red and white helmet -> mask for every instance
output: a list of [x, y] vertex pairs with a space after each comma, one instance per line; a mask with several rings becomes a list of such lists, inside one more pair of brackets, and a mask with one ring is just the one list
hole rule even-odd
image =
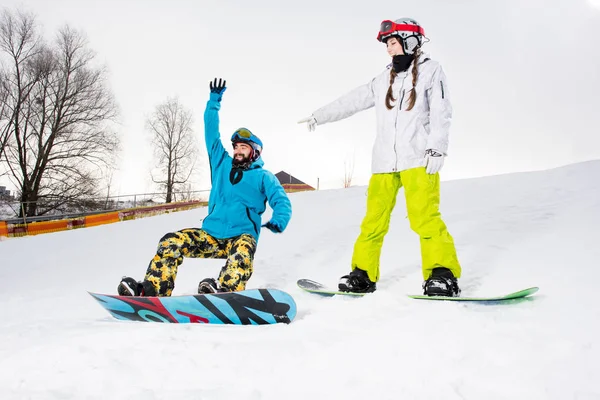
[[423, 44], [423, 39], [425, 35], [424, 29], [419, 25], [417, 21], [411, 18], [402, 18], [394, 21], [388, 20], [383, 21], [380, 26], [379, 32], [377, 36], [377, 41], [384, 42], [391, 37], [397, 37], [402, 45], [405, 55], [414, 54], [417, 48]]

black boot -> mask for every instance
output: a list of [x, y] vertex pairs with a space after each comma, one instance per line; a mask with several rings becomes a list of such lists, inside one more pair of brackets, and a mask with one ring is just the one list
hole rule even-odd
[[157, 296], [156, 290], [151, 282], [147, 281], [137, 281], [133, 278], [129, 277], [123, 277], [117, 288], [118, 294], [121, 296], [137, 296], [152, 297]]
[[457, 280], [449, 269], [443, 267], [433, 268], [430, 278], [423, 283], [424, 295], [431, 296], [459, 297], [461, 292]]
[[213, 278], [206, 278], [199, 282], [198, 291], [199, 294], [210, 294], [222, 292], [225, 292], [226, 290], [220, 287], [219, 283]]
[[137, 281], [130, 277], [123, 277], [117, 288], [118, 294], [121, 296], [143, 296], [143, 288], [142, 283]]
[[340, 291], [346, 292], [363, 293], [368, 293], [376, 291], [376, 283], [370, 280], [366, 271], [356, 268], [349, 274], [341, 277], [339, 283], [338, 287]]

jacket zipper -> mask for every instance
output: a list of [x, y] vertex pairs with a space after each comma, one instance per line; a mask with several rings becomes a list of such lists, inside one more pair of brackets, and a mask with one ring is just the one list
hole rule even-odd
[[[398, 158], [396, 150], [396, 138], [397, 122], [398, 114], [397, 112], [396, 117], [394, 123], [394, 151], [396, 155], [395, 159], [396, 159], [394, 167], [394, 171], [397, 171], [398, 167], [397, 166], [397, 158]], [[402, 94], [398, 107], [398, 111], [402, 111], [402, 105], [405, 94], [405, 89], [402, 90]], [[405, 75], [402, 82], [402, 86], [404, 86], [404, 80], [406, 77]]]
[[399, 105], [399, 110], [402, 110], [402, 106], [404, 97], [405, 95], [405, 89], [403, 89], [402, 92], [402, 94]]

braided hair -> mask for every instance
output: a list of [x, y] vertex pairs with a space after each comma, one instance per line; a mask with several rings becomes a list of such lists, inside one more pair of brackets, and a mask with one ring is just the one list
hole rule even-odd
[[[422, 53], [420, 47], [415, 48], [414, 56], [412, 74], [412, 88], [409, 95], [408, 102], [408, 107], [405, 109], [408, 111], [412, 110], [415, 104], [417, 95], [416, 92], [416, 86], [418, 75], [418, 65], [420, 57]], [[392, 87], [394, 82], [397, 75], [396, 71], [392, 67], [390, 70], [390, 84], [387, 93], [386, 92], [385, 104], [388, 110], [390, 110], [393, 108], [393, 104], [391, 104], [397, 100], [393, 97]]]

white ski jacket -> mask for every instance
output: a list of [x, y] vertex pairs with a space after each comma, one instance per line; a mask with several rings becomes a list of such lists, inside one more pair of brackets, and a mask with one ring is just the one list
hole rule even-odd
[[426, 165], [425, 155], [426, 149], [433, 149], [447, 156], [449, 131], [452, 114], [452, 108], [448, 93], [445, 75], [439, 63], [429, 58], [424, 52], [419, 60], [416, 90], [416, 101], [412, 110], [407, 111], [409, 94], [412, 87], [412, 71], [414, 63], [404, 72], [398, 74], [392, 87], [394, 99], [393, 108], [389, 111], [384, 103], [389, 86], [391, 65], [368, 83], [357, 88], [313, 113], [318, 125], [337, 121], [349, 117], [358, 112], [375, 106], [377, 122], [377, 131], [372, 154], [372, 173], [382, 173], [397, 172]]

